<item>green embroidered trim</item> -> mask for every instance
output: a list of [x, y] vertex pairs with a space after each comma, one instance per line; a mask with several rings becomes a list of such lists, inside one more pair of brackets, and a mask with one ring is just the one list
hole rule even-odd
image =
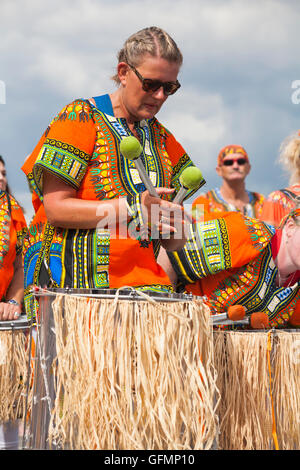
[[[55, 228], [47, 222], [45, 228], [43, 236], [43, 241], [35, 267], [33, 278], [33, 282], [35, 285], [39, 285], [39, 278], [42, 262], [43, 264], [44, 257], [49, 267], [49, 257], [50, 249], [53, 238], [55, 232]], [[47, 273], [50, 275], [50, 279], [52, 277], [49, 272]]]
[[[46, 169], [66, 182], [76, 189], [78, 189], [86, 172], [87, 167], [90, 157], [91, 156], [73, 146], [57, 140], [47, 138], [42, 148], [41, 149], [33, 169], [33, 175], [36, 187], [33, 187], [40, 196], [42, 194], [43, 178], [43, 170]], [[30, 182], [33, 178], [28, 175]]]
[[190, 225], [190, 230], [187, 243], [183, 249], [177, 252], [172, 253], [168, 253], [171, 262], [179, 278], [180, 282], [186, 284], [227, 269], [231, 268], [232, 259], [231, 261], [229, 238], [225, 222], [221, 219], [199, 223]]
[[96, 261], [94, 264], [95, 269], [94, 276], [95, 288], [104, 288], [109, 287], [109, 260], [110, 238], [110, 232], [105, 230], [101, 231], [96, 229], [95, 238], [95, 245]]
[[140, 241], [140, 246], [144, 248], [148, 248], [152, 240], [150, 234], [151, 229], [149, 225], [145, 223], [142, 210], [141, 199], [141, 193], [138, 193], [134, 195], [127, 195], [126, 199], [128, 212], [130, 218], [128, 224], [128, 230], [129, 236], [136, 239]]
[[24, 306], [28, 321], [29, 320], [31, 320], [35, 321], [37, 317], [39, 304], [36, 298], [33, 296], [32, 291], [33, 286], [31, 285], [25, 289], [24, 294]]

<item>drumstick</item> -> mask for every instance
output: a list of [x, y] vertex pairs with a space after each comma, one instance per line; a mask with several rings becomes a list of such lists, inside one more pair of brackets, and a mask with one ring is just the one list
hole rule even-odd
[[140, 157], [142, 153], [142, 147], [138, 139], [133, 136], [127, 136], [122, 139], [120, 145], [120, 150], [123, 156], [128, 159], [134, 161], [140, 177], [147, 190], [148, 190], [151, 196], [155, 197], [159, 197], [152, 182], [149, 177], [149, 176], [146, 172], [145, 168], [142, 161]]
[[212, 316], [213, 322], [213, 324], [216, 324], [220, 322], [222, 323], [225, 321], [231, 321], [229, 322], [239, 321], [243, 320], [245, 316], [246, 310], [242, 305], [237, 304], [229, 307], [227, 313], [217, 314]]
[[269, 319], [267, 314], [263, 312], [255, 312], [252, 314], [245, 317], [245, 308], [241, 305], [236, 305], [228, 308], [228, 312], [226, 313], [212, 315], [212, 321], [214, 326], [221, 325], [232, 325], [238, 323], [242, 324], [247, 325], [254, 329], [263, 329], [269, 327]]
[[191, 190], [198, 189], [203, 186], [206, 182], [204, 179], [200, 169], [194, 166], [192, 166], [185, 169], [182, 173], [179, 179], [181, 186], [178, 192], [173, 201], [173, 203], [181, 204], [187, 192]]

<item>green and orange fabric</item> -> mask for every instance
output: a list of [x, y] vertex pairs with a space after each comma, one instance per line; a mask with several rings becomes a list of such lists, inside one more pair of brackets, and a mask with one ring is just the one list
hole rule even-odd
[[[134, 204], [145, 188], [140, 178], [134, 162], [124, 158], [120, 151], [121, 138], [132, 134], [125, 119], [114, 117], [103, 112], [86, 100], [79, 99], [68, 105], [53, 119], [37, 145], [22, 167], [32, 188], [32, 200], [35, 211], [35, 215], [29, 227], [29, 235], [24, 246], [25, 296], [28, 313], [32, 308], [31, 286], [36, 285], [50, 285], [54, 287], [91, 288], [118, 288], [126, 285], [142, 289], [166, 292], [172, 291], [170, 280], [156, 260], [159, 249], [159, 240], [142, 240], [137, 236], [120, 236], [118, 224], [113, 235], [107, 230], [76, 230], [55, 228], [48, 223], [43, 204], [43, 180], [46, 171], [51, 173], [75, 189], [78, 198], [86, 200], [107, 201], [117, 198], [131, 198]], [[155, 187], [175, 188], [175, 195], [180, 187], [179, 179], [184, 169], [193, 163], [175, 137], [155, 118], [135, 123], [135, 128], [143, 148], [142, 158], [145, 168]]]

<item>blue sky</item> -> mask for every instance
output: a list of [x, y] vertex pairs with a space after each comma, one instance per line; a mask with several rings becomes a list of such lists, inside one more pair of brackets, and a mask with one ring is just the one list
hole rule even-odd
[[144, 27], [154, 25], [164, 28], [175, 39], [183, 53], [184, 61], [179, 77], [182, 86], [178, 93], [168, 99], [157, 118], [171, 130], [189, 154], [194, 163], [201, 168], [207, 182], [206, 189], [219, 185], [220, 180], [215, 171], [217, 154], [221, 147], [230, 143], [243, 145], [248, 152], [253, 167], [247, 179], [247, 188], [267, 194], [273, 190], [288, 184], [288, 179], [277, 162], [279, 145], [285, 137], [300, 127], [300, 83], [299, 46], [300, 2], [296, 0], [223, 0], [142, 0], [51, 0], [0, 0], [0, 152], [6, 161], [10, 186], [17, 198], [24, 205], [28, 219], [32, 212], [26, 180], [20, 168], [24, 160], [34, 147], [53, 116], [66, 104], [75, 98], [92, 96], [113, 91], [115, 86], [110, 78], [115, 70], [117, 53], [127, 36]]

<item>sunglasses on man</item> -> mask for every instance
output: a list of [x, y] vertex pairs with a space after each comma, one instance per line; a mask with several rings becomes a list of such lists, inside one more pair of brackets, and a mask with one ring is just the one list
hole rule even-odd
[[181, 86], [177, 79], [176, 82], [169, 81], [171, 82], [161, 82], [160, 80], [156, 80], [145, 78], [139, 73], [135, 67], [129, 64], [128, 63], [129, 66], [140, 80], [142, 84], [142, 89], [147, 92], [154, 92], [158, 90], [158, 89], [162, 87], [165, 95], [169, 96], [170, 95], [174, 94], [180, 87]]
[[241, 166], [246, 164], [247, 163], [247, 159], [243, 158], [238, 158], [236, 159], [228, 159], [223, 161], [223, 165], [226, 166], [232, 166], [234, 162], [237, 162], [239, 166], [240, 164]]

